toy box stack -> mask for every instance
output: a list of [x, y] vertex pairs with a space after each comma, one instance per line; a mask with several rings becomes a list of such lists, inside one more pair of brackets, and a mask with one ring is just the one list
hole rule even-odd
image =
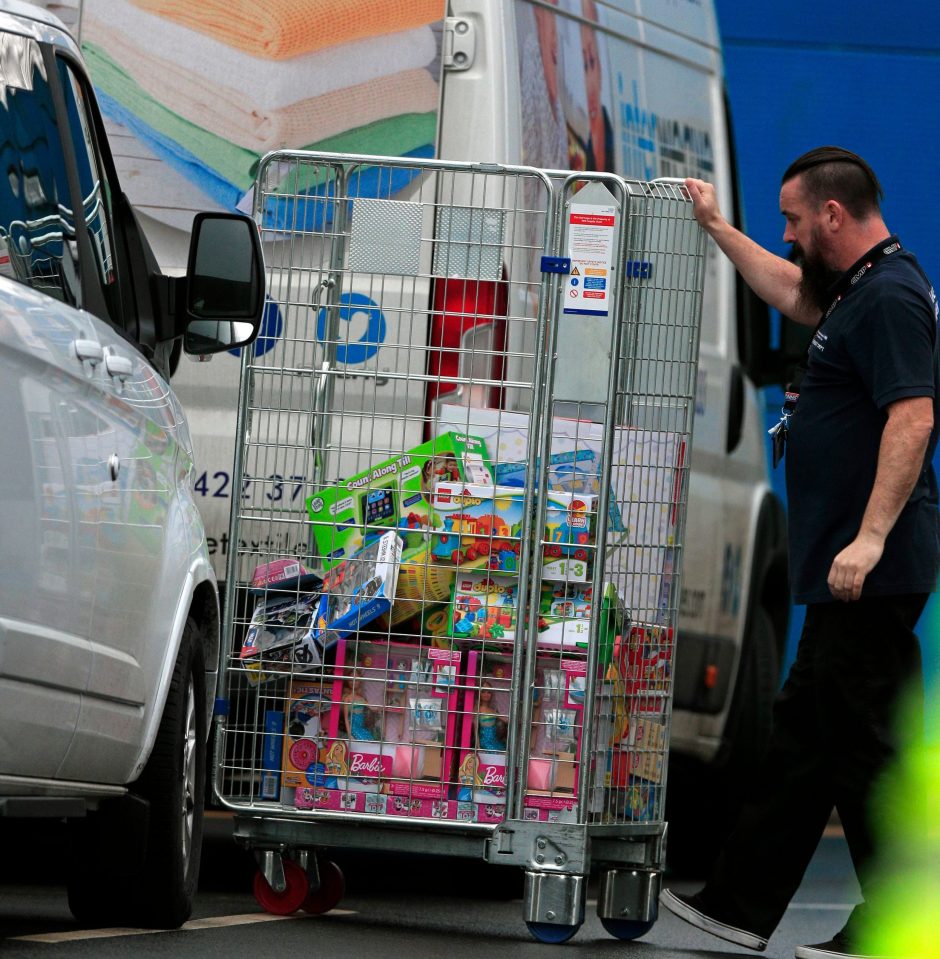
[[[630, 429], [615, 430], [610, 500], [605, 509], [600, 500], [603, 429], [596, 423], [555, 419], [545, 501], [545, 527], [534, 537], [524, 505], [532, 465], [527, 458], [528, 418], [523, 414], [445, 407], [440, 436], [320, 492], [305, 502], [324, 582], [260, 605], [242, 657], [257, 681], [290, 672], [283, 711], [266, 710], [262, 778], [265, 798], [293, 808], [496, 823], [505, 817], [508, 736], [521, 704], [511, 702], [513, 650], [529, 635], [538, 639], [534, 683], [521, 697], [532, 696], [527, 768], [522, 772], [525, 817], [534, 821], [570, 822], [614, 808], [639, 821], [653, 817], [661, 793], [672, 634], [656, 623], [670, 593], [681, 444], [670, 434]], [[542, 580], [530, 587], [526, 611], [519, 606], [519, 568], [523, 541], [541, 544]], [[586, 704], [587, 663], [592, 631], [599, 642], [594, 704]], [[594, 716], [592, 743], [583, 739], [587, 705]], [[607, 541], [597, 543], [599, 508], [606, 518]], [[579, 785], [587, 776], [586, 809], [577, 809]], [[594, 595], [598, 561], [604, 564], [601, 595]], [[630, 623], [637, 608], [649, 625]]]
[[456, 805], [450, 800], [458, 722], [457, 707], [461, 652], [396, 643], [369, 642], [359, 638], [339, 641], [327, 715], [321, 713], [317, 739], [299, 756], [308, 765], [300, 769], [295, 761], [296, 743], [287, 750], [283, 785], [295, 787], [294, 807], [438, 818], [456, 818]]
[[633, 624], [628, 632], [618, 638], [614, 648], [612, 665], [623, 684], [625, 710], [618, 718], [612, 738], [608, 779], [612, 801], [631, 821], [646, 821], [660, 817], [664, 780], [664, 762], [668, 737], [666, 707], [671, 680], [673, 633], [671, 628], [646, 624]]
[[[682, 471], [685, 464], [686, 442], [679, 434], [668, 431], [620, 427], [615, 429], [610, 462], [610, 497], [608, 501], [605, 574], [616, 580], [624, 603], [645, 621], [657, 622], [669, 605]], [[468, 430], [485, 442], [493, 467], [494, 481], [502, 485], [522, 485], [526, 482], [529, 421], [527, 414], [489, 409], [444, 405], [437, 426], [441, 432], [459, 429]], [[556, 417], [552, 421], [548, 480], [550, 492], [582, 496], [599, 495], [604, 430], [600, 423]], [[570, 575], [579, 562], [573, 557], [564, 557], [568, 581], [587, 581]]]

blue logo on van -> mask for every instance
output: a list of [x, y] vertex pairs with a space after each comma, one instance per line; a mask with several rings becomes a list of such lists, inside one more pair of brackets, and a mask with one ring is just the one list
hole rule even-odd
[[[375, 302], [363, 294], [351, 292], [342, 294], [340, 300], [339, 317], [341, 321], [348, 322], [363, 314], [367, 317], [367, 328], [359, 340], [351, 343], [345, 342], [342, 333], [339, 334], [336, 355], [337, 362], [346, 365], [361, 364], [377, 354], [386, 336], [387, 324], [381, 309]], [[327, 308], [320, 308], [317, 321], [317, 337], [321, 342], [326, 339]]]

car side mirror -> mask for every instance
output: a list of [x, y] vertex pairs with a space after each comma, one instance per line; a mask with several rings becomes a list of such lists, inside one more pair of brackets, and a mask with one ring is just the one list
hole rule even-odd
[[199, 213], [194, 220], [185, 286], [183, 318], [183, 348], [189, 354], [206, 355], [251, 344], [258, 335], [265, 302], [264, 266], [257, 226], [250, 218], [238, 214], [216, 213]]

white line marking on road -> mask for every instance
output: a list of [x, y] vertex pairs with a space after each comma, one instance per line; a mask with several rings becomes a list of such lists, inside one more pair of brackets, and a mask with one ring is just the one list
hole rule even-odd
[[[268, 913], [251, 913], [235, 915], [210, 917], [188, 921], [178, 930], [125, 928], [121, 927], [81, 930], [14, 937], [10, 937], [10, 941], [31, 941], [51, 944], [74, 941], [146, 935], [180, 931], [194, 931], [274, 921], [320, 918], [308, 913], [297, 913], [286, 916], [273, 915]], [[351, 910], [335, 909], [323, 915], [334, 916], [348, 916], [358, 914]]]
[[795, 909], [825, 911], [850, 911], [855, 908], [855, 903], [848, 904], [828, 903], [806, 903], [800, 902], [798, 903], [791, 903], [788, 908]]

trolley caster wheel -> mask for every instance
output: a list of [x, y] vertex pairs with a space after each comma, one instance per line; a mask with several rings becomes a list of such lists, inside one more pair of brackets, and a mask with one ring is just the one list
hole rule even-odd
[[328, 912], [337, 906], [344, 896], [345, 890], [345, 880], [342, 872], [335, 862], [328, 860], [319, 860], [318, 866], [320, 884], [317, 889], [311, 889], [303, 901], [300, 908], [305, 912], [316, 915]]
[[602, 925], [610, 935], [619, 940], [628, 941], [640, 938], [651, 930], [656, 920], [628, 920], [612, 918], [601, 918]]
[[257, 901], [266, 912], [275, 915], [289, 915], [299, 910], [310, 892], [308, 879], [304, 870], [295, 861], [284, 859], [283, 866], [286, 888], [281, 892], [276, 892], [268, 883], [261, 871], [256, 873], [253, 885], [253, 892]]
[[545, 944], [561, 944], [571, 940], [581, 927], [581, 923], [569, 925], [538, 922], [526, 921], [527, 929], [534, 939]]

